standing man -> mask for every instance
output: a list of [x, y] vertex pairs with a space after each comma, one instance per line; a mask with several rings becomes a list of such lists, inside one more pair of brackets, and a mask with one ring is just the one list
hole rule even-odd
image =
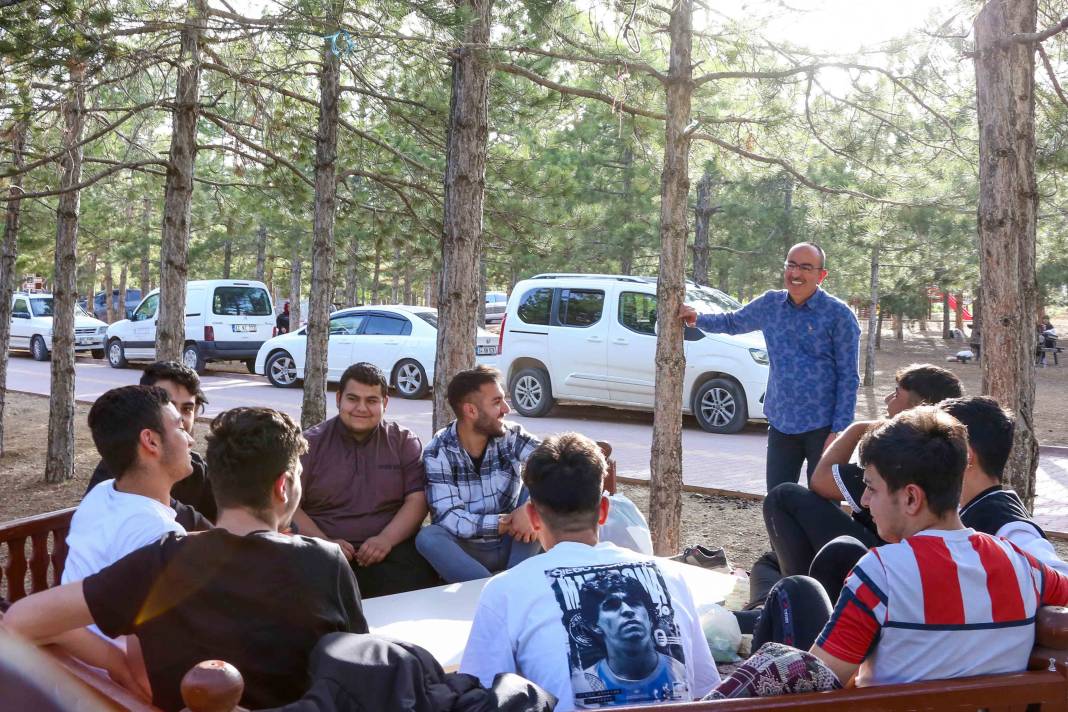
[[823, 291], [819, 286], [827, 275], [824, 252], [817, 244], [805, 242], [796, 244], [789, 250], [784, 267], [784, 290], [770, 290], [735, 312], [699, 315], [692, 306], [684, 304], [678, 314], [685, 324], [708, 332], [736, 334], [762, 330], [768, 348], [770, 371], [764, 410], [769, 420], [766, 479], [768, 493], [780, 483], [798, 481], [802, 462], [807, 462], [807, 476], [810, 480], [824, 449], [853, 421], [859, 382], [858, 365], [859, 325], [848, 305]]
[[341, 377], [337, 393], [338, 415], [304, 432], [310, 448], [302, 458], [304, 496], [293, 518], [301, 533], [333, 541], [340, 546], [351, 563], [364, 599], [438, 585], [436, 573], [416, 550], [414, 539], [427, 512], [421, 442], [415, 434], [395, 422], [383, 420], [388, 401], [388, 387], [384, 373], [372, 364], [361, 362], [349, 366]]
[[427, 483], [426, 496], [433, 522], [420, 531], [416, 539], [418, 550], [448, 583], [485, 578], [495, 572], [510, 568], [540, 550], [525, 508], [521, 506], [528, 497], [521, 478], [523, 464], [540, 442], [517, 424], [504, 422], [503, 418], [510, 411], [500, 384], [500, 371], [482, 365], [459, 373], [449, 382], [447, 399], [457, 419], [437, 433], [423, 451]]

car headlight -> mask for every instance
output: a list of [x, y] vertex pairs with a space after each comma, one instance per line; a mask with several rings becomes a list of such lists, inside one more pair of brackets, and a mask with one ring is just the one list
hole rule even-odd
[[105, 326], [101, 326], [103, 327], [98, 327], [96, 333], [99, 335], [104, 335], [106, 331], [107, 327]]
[[754, 361], [761, 365], [769, 365], [769, 359], [767, 351], [765, 349], [753, 348], [748, 349], [750, 355]]

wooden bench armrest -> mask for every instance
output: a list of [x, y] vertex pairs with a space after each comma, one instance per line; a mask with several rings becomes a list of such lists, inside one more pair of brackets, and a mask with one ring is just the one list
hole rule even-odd
[[[11, 603], [29, 594], [46, 589], [60, 582], [67, 553], [66, 537], [75, 508], [65, 509], [24, 518], [0, 524], [0, 553], [7, 553], [6, 561], [0, 571], [0, 584], [7, 580], [7, 598]], [[26, 555], [26, 543], [28, 539], [31, 543], [30, 556]], [[26, 586], [26, 573], [30, 573], [30, 586]]]

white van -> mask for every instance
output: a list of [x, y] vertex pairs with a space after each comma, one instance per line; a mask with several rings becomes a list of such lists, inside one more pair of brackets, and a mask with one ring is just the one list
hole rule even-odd
[[[546, 415], [557, 400], [589, 402], [628, 408], [650, 409], [654, 405], [657, 302], [655, 277], [584, 274], [544, 274], [519, 282], [511, 292], [500, 336], [500, 361], [514, 410], [529, 418]], [[761, 332], [740, 335], [710, 334], [688, 327], [684, 343], [686, 362], [683, 387], [683, 411], [694, 415], [701, 428], [712, 433], [736, 433], [751, 419], [764, 419], [763, 406], [770, 364]], [[717, 290], [686, 282], [686, 301], [704, 313], [721, 313], [742, 307], [737, 301]]]
[[[187, 283], [185, 318], [185, 343], [182, 353], [182, 362], [201, 373], [209, 361], [242, 360], [252, 373], [258, 349], [275, 333], [275, 316], [271, 297], [265, 284], [257, 280], [194, 280]], [[155, 344], [159, 302], [159, 290], [153, 290], [138, 305], [130, 318], [112, 324], [107, 328], [106, 343], [107, 359], [112, 368], [124, 368], [129, 360], [156, 360]]]

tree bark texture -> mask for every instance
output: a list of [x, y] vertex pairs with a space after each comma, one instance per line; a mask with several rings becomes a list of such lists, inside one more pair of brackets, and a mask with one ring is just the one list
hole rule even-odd
[[886, 310], [880, 307], [876, 326], [875, 348], [877, 351], [881, 349], [881, 336], [883, 328], [884, 318]]
[[105, 317], [108, 324], [114, 323], [116, 320], [114, 308], [114, 296], [113, 266], [110, 256], [112, 252], [111, 240], [106, 240], [104, 248], [105, 257], [104, 262], [104, 273], [102, 283], [102, 290], [105, 295], [105, 308], [106, 312]]
[[458, 3], [469, 19], [464, 31], [463, 44], [451, 52], [452, 82], [446, 149], [441, 275], [437, 306], [439, 319], [433, 392], [434, 396], [433, 430], [443, 427], [454, 417], [446, 399], [446, 387], [453, 374], [475, 366], [475, 340], [479, 302], [485, 298], [479, 293], [479, 263], [482, 246], [482, 230], [488, 133], [488, 72], [482, 53], [489, 40], [493, 0], [462, 0]]
[[682, 471], [681, 433], [682, 425], [682, 389], [685, 364], [683, 325], [676, 315], [685, 298], [685, 270], [688, 229], [689, 155], [691, 139], [685, 130], [690, 122], [692, 90], [692, 0], [677, 0], [672, 7], [669, 25], [670, 39], [670, 60], [666, 88], [666, 128], [661, 197], [661, 250], [657, 292], [659, 325], [656, 352], [655, 399], [650, 470], [650, 525], [654, 551], [659, 555], [673, 555], [678, 552], [680, 535]]
[[374, 258], [371, 304], [380, 304], [381, 270], [381, 265], [382, 243], [381, 237], [376, 234], [374, 241]]
[[120, 277], [118, 289], [119, 293], [118, 310], [119, 318], [123, 319], [127, 318], [126, 311], [126, 295], [128, 276], [128, 268], [125, 263], [120, 266]]
[[336, 170], [340, 83], [340, 61], [327, 42], [323, 43], [318, 128], [316, 138], [315, 169], [315, 198], [313, 224], [311, 284], [307, 334], [307, 345], [301, 420], [303, 428], [307, 429], [326, 420], [327, 366], [330, 304], [333, 290], [334, 226], [336, 198]]
[[80, 64], [70, 67], [71, 90], [63, 103], [64, 132], [63, 136], [64, 152], [60, 161], [61, 173], [59, 188], [65, 191], [58, 198], [53, 287], [53, 331], [50, 370], [51, 382], [45, 477], [46, 482], [53, 483], [69, 480], [74, 476], [75, 356], [74, 347], [74, 314], [76, 299], [76, 251], [80, 204], [80, 191], [70, 189], [80, 182], [83, 152], [80, 145], [84, 123], [84, 88], [85, 66]]
[[1033, 505], [1039, 448], [1034, 429], [1035, 372], [1034, 355], [1037, 288], [1035, 261], [1038, 198], [1035, 171], [1034, 45], [1012, 42], [1011, 34], [1035, 32], [1037, 13], [1036, 0], [991, 1], [986, 4], [975, 21], [976, 50], [975, 54], [980, 154], [980, 185], [978, 215], [983, 317], [980, 358], [982, 390], [1016, 413], [1017, 418], [1013, 446], [1006, 470], [1010, 483], [1030, 509]]
[[879, 290], [879, 245], [872, 247], [870, 274], [870, 295], [864, 371], [862, 385], [867, 386], [873, 386], [875, 373], [875, 353], [881, 320], [877, 314], [878, 310]]
[[199, 115], [199, 86], [201, 69], [200, 42], [206, 23], [208, 10], [206, 0], [189, 0], [186, 22], [181, 35], [181, 49], [177, 72], [177, 85], [163, 206], [160, 272], [160, 296], [156, 337], [156, 356], [160, 359], [180, 360], [185, 340], [185, 308], [193, 185], [197, 140], [197, 123]]
[[951, 338], [950, 331], [950, 312], [949, 301], [950, 295], [948, 289], [943, 288], [942, 293], [942, 336], [945, 341]]
[[964, 304], [964, 292], [959, 292], [956, 296], [956, 304], [954, 312], [954, 324], [956, 329], [963, 333], [964, 327], [964, 320], [963, 316]]
[[697, 199], [694, 211], [695, 217], [692, 279], [696, 284], [705, 286], [709, 285], [709, 234], [710, 220], [715, 211], [711, 203], [712, 176], [711, 163], [709, 163], [697, 185]]
[[[140, 261], [140, 289], [142, 298], [146, 296], [151, 289], [150, 256], [150, 247], [146, 244], [142, 253]], [[144, 235], [148, 235], [150, 230], [151, 218], [151, 198], [145, 197], [142, 202], [142, 227]]]
[[[0, 355], [0, 428], [0, 456], [4, 455], [4, 417], [6, 401], [6, 389], [12, 306], [12, 296], [16, 282], [16, 264], [18, 252], [18, 235], [21, 217], [22, 173], [12, 176], [9, 191], [10, 200], [6, 203], [3, 241], [0, 253]], [[19, 119], [14, 122], [10, 130], [12, 166], [17, 172], [25, 165], [24, 154], [29, 122]]]
[[346, 275], [345, 306], [353, 306], [357, 304], [359, 287], [358, 260], [356, 237], [353, 237], [348, 247], [348, 252], [346, 264]]
[[301, 319], [301, 297], [302, 275], [303, 257], [300, 236], [296, 234], [292, 252], [290, 276], [290, 332], [300, 329]]
[[260, 225], [257, 232], [257, 239], [256, 244], [257, 250], [256, 257], [255, 280], [263, 282], [265, 278], [267, 243], [267, 229], [266, 225]]

